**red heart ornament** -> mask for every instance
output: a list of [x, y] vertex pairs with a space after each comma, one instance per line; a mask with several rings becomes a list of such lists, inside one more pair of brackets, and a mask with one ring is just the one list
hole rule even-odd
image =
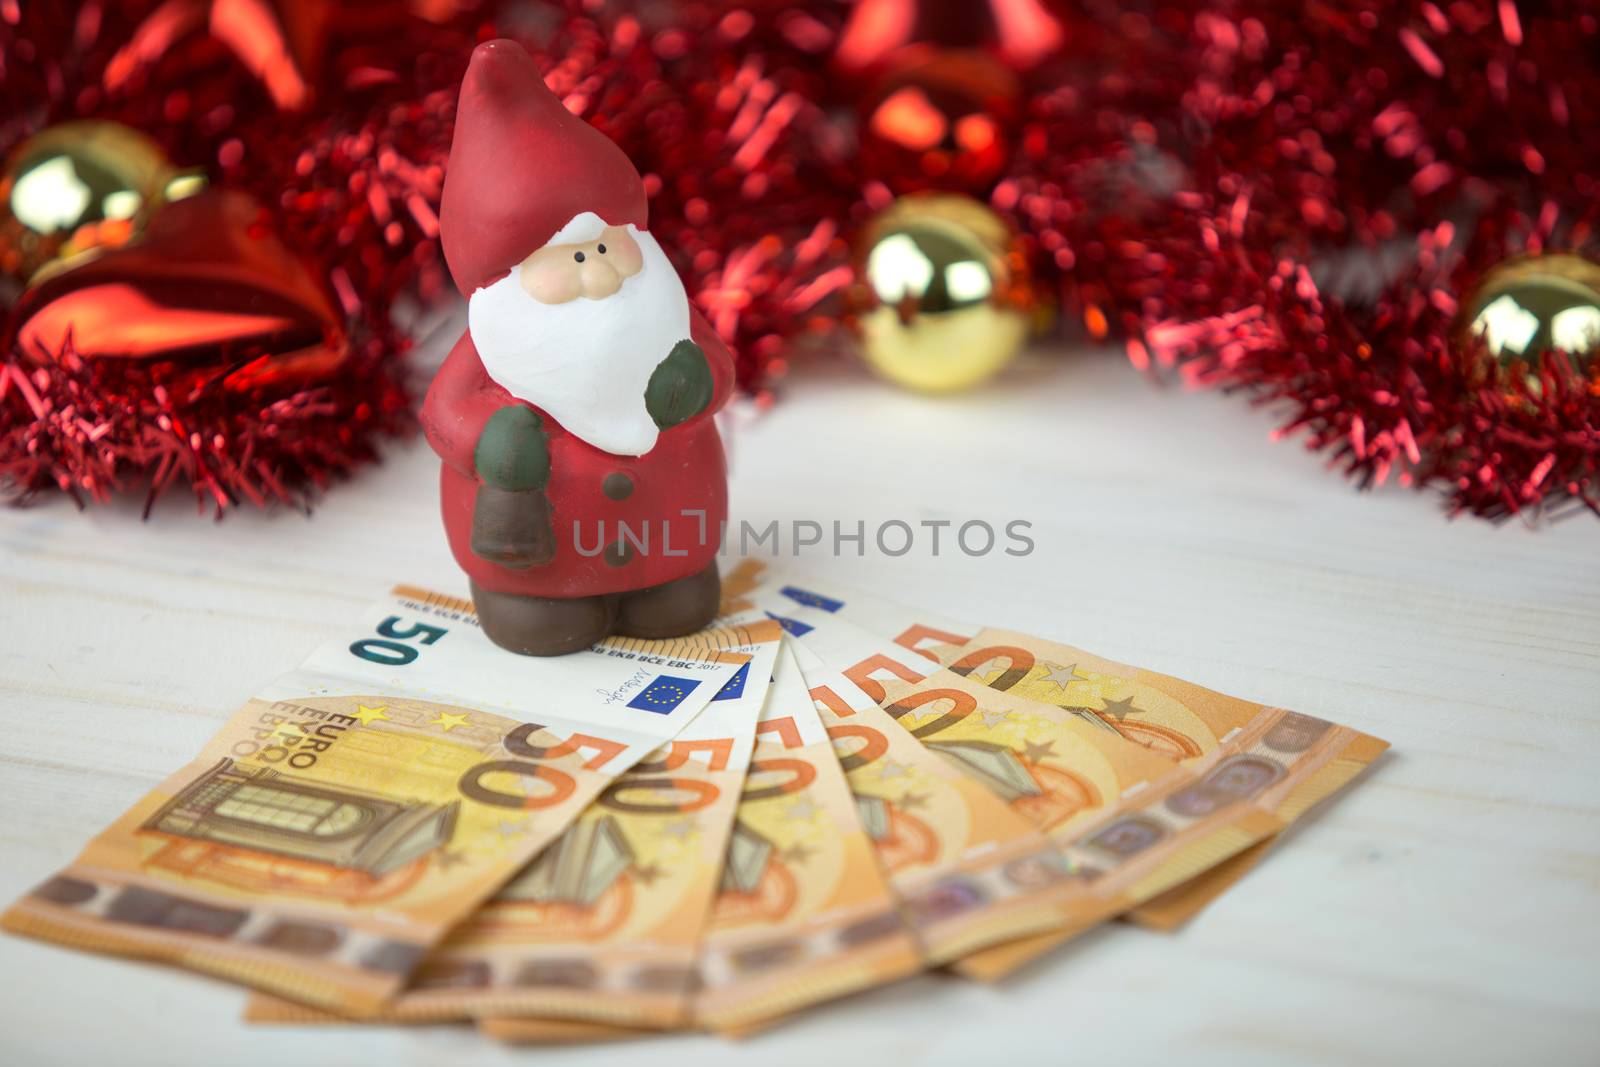
[[135, 243], [107, 250], [84, 264], [46, 278], [24, 293], [12, 318], [15, 342], [32, 360], [49, 361], [70, 353], [79, 360], [137, 360], [169, 363], [194, 370], [195, 381], [221, 375], [226, 388], [237, 390], [314, 381], [336, 370], [349, 355], [348, 340], [328, 291], [271, 231], [265, 213], [248, 195], [235, 191], [208, 191], [164, 206]]

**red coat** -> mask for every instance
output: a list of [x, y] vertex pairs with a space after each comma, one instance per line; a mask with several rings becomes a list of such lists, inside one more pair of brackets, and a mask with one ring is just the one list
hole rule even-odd
[[[474, 505], [480, 481], [474, 469], [474, 451], [487, 420], [502, 407], [522, 403], [489, 377], [467, 332], [451, 351], [428, 391], [421, 416], [424, 433], [442, 460], [441, 505], [448, 540], [459, 565], [480, 586], [491, 591], [548, 597], [570, 597], [636, 590], [697, 573], [714, 561], [726, 512], [726, 463], [713, 415], [727, 401], [733, 382], [732, 356], [697, 310], [691, 312], [691, 338], [704, 350], [714, 381], [713, 399], [706, 411], [661, 433], [651, 451], [636, 458], [603, 452], [566, 431], [554, 418], [536, 407], [549, 437], [550, 475], [545, 491], [551, 504], [556, 548], [550, 563], [515, 570], [481, 559], [470, 550]], [[616, 542], [621, 522], [638, 538], [648, 530], [648, 547], [615, 567], [597, 550], [603, 525], [605, 542]], [[602, 490], [603, 480], [616, 472], [627, 476], [633, 488], [624, 499], [614, 499]]]

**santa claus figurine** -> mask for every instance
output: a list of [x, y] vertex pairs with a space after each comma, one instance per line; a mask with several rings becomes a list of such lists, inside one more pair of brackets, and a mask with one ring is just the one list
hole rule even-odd
[[528, 655], [553, 655], [581, 649], [612, 632], [654, 639], [702, 629], [715, 614], [721, 588], [714, 558], [726, 509], [726, 462], [712, 414], [725, 402], [732, 382], [731, 356], [688, 300], [682, 283], [647, 227], [646, 191], [635, 168], [615, 143], [569, 112], [545, 85], [532, 58], [514, 42], [497, 39], [476, 48], [462, 87], [441, 212], [442, 243], [452, 277], [469, 302], [468, 326], [428, 392], [421, 419], [428, 439], [442, 460], [442, 512], [452, 552], [468, 575], [483, 630], [501, 647]]

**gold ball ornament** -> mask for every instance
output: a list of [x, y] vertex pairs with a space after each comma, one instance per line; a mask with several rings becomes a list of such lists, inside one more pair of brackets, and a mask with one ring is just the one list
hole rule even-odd
[[1543, 353], [1552, 350], [1564, 353], [1578, 372], [1590, 366], [1600, 345], [1600, 263], [1566, 252], [1514, 258], [1489, 270], [1463, 301], [1461, 321], [1467, 349], [1475, 350], [1471, 342], [1481, 342], [1491, 359], [1503, 368], [1521, 364], [1535, 369]]
[[857, 322], [863, 357], [879, 375], [903, 387], [935, 394], [966, 390], [992, 377], [1013, 360], [1028, 338], [1034, 305], [1024, 262], [1014, 234], [994, 211], [968, 196], [949, 194], [913, 194], [902, 197], [870, 221], [864, 229], [858, 253]]
[[103, 119], [65, 122], [43, 130], [22, 142], [10, 153], [0, 171], [0, 274], [22, 284], [30, 284], [134, 238], [164, 202], [198, 191], [205, 183], [201, 175], [176, 169], [153, 140], [130, 127]]

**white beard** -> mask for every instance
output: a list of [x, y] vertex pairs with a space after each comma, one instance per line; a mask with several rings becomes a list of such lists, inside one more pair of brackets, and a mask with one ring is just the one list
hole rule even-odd
[[599, 450], [619, 455], [638, 456], [651, 451], [660, 432], [645, 407], [644, 393], [652, 372], [678, 342], [690, 338], [689, 305], [683, 284], [653, 236], [629, 226], [644, 258], [640, 272], [625, 279], [617, 292], [599, 301], [580, 297], [554, 306], [539, 302], [523, 291], [517, 271], [473, 293], [469, 301], [469, 331], [487, 374], [511, 394], [547, 412], [567, 430]]

